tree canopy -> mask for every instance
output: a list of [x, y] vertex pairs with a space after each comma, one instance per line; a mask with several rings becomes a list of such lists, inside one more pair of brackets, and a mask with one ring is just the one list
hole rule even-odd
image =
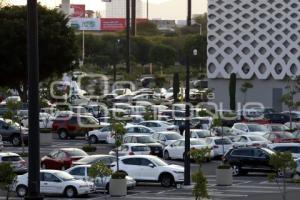
[[[27, 101], [27, 6], [7, 6], [0, 9], [0, 36], [1, 40], [0, 47], [0, 69], [2, 73], [0, 75], [0, 84], [17, 90], [19, 93], [23, 101]], [[55, 10], [51, 10], [41, 6], [38, 6], [38, 27], [39, 61], [40, 71], [39, 69], [40, 80], [45, 79], [55, 73], [60, 74], [71, 69], [77, 63], [73, 62], [76, 61], [78, 57], [78, 47], [76, 44], [76, 38], [73, 29], [67, 26], [68, 20], [64, 14]]]
[[152, 62], [156, 64], [161, 65], [164, 67], [167, 67], [175, 63], [176, 56], [176, 52], [175, 49], [169, 46], [163, 45], [157, 45], [153, 47], [150, 52], [150, 58]]

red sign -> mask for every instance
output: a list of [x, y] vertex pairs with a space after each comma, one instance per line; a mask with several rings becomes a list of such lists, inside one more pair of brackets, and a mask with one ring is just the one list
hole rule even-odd
[[126, 19], [122, 18], [101, 18], [101, 30], [104, 31], [121, 31], [125, 30], [126, 26]]
[[70, 16], [73, 17], [85, 17], [85, 5], [83, 4], [71, 4], [70, 7], [71, 12]]

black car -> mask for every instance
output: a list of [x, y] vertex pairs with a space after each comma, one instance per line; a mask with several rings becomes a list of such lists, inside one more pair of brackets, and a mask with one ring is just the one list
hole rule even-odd
[[274, 171], [269, 163], [270, 157], [274, 152], [271, 150], [266, 148], [248, 147], [243, 147], [239, 148], [235, 148], [231, 149], [225, 154], [223, 158], [223, 163], [228, 164], [232, 167], [232, 171], [233, 175], [245, 175], [249, 172], [267, 172]]
[[130, 134], [126, 136], [125, 134], [124, 139], [124, 143], [139, 143], [143, 144], [148, 145], [151, 151], [151, 155], [156, 155], [160, 157], [162, 157], [163, 153], [163, 145], [155, 141], [150, 135], [134, 134]]
[[[21, 125], [10, 120], [8, 120], [0, 119], [0, 133], [2, 137], [2, 140], [5, 141], [12, 143], [13, 146], [20, 146], [22, 143], [22, 139], [23, 139], [24, 144], [28, 144], [28, 129], [24, 127], [21, 126]], [[22, 137], [21, 139], [21, 135]]]
[[290, 121], [289, 116], [285, 114], [277, 113], [268, 113], [270, 114], [265, 114], [264, 117], [266, 119], [271, 123], [278, 123], [283, 124]]

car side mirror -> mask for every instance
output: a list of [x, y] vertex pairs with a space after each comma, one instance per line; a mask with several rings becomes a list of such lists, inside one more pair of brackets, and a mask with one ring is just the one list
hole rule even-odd
[[148, 166], [152, 168], [154, 168], [156, 166], [152, 163], [151, 162]]

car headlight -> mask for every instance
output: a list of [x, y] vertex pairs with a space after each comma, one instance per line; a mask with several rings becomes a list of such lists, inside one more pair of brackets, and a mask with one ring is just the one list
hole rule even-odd
[[183, 174], [185, 172], [181, 171], [178, 171], [174, 170], [173, 172], [177, 174]]
[[90, 186], [87, 184], [83, 184], [85, 185], [80, 185], [79, 188], [83, 188], [88, 187]]

